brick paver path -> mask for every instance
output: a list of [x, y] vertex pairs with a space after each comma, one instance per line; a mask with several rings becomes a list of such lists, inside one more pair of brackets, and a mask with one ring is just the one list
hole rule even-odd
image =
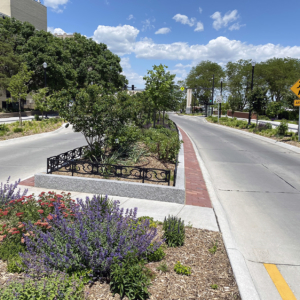
[[27, 179], [20, 182], [19, 185], [31, 186], [34, 187], [34, 177], [34, 176]]
[[212, 206], [208, 192], [206, 186], [198, 161], [192, 144], [189, 138], [183, 130], [179, 127], [178, 127], [181, 133], [184, 144], [184, 157], [186, 185], [186, 200], [185, 204], [190, 205], [213, 208]]

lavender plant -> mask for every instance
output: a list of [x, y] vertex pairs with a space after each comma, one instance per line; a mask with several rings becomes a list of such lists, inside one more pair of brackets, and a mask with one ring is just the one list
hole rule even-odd
[[25, 189], [22, 194], [20, 187], [18, 190], [16, 190], [21, 180], [20, 179], [13, 184], [9, 184], [10, 176], [9, 176], [6, 183], [3, 184], [1, 181], [0, 188], [0, 207], [2, 207], [12, 200], [18, 199], [26, 195], [28, 191], [28, 189]]
[[185, 238], [185, 234], [184, 221], [181, 221], [181, 219], [174, 216], [168, 216], [168, 218], [165, 217], [163, 225], [164, 234], [163, 235], [166, 241], [166, 244], [170, 247], [176, 247], [181, 246], [184, 244]]
[[[162, 241], [156, 241], [157, 229], [149, 227], [149, 219], [139, 225], [136, 217], [137, 213], [137, 208], [131, 209], [127, 209], [124, 215], [124, 209], [119, 207], [119, 201], [114, 201], [111, 206], [107, 204], [109, 200], [95, 195], [92, 199], [86, 198], [86, 201], [77, 199], [79, 206], [72, 208], [74, 215], [73, 221], [63, 216], [56, 203], [54, 214], [50, 214], [52, 219], [48, 221], [52, 228], [45, 232], [37, 228], [31, 223], [26, 224], [27, 231], [33, 231], [35, 236], [24, 236], [28, 252], [20, 254], [24, 263], [28, 269], [39, 269], [42, 263], [46, 268], [70, 272], [74, 272], [85, 269], [92, 270], [95, 277], [108, 275], [114, 257], [120, 261], [128, 254], [136, 251], [136, 255], [142, 259], [149, 253], [148, 248], [152, 242], [151, 251], [155, 251], [162, 243]], [[40, 257], [37, 264], [35, 258]], [[133, 220], [136, 226], [132, 226], [132, 220]]]

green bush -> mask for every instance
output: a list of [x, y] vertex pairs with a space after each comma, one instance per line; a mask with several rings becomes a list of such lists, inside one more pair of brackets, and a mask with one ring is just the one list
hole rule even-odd
[[0, 124], [0, 131], [7, 132], [9, 131], [9, 127], [5, 124]]
[[[165, 256], [166, 255], [163, 248], [165, 247], [161, 246], [157, 249], [157, 250], [151, 253], [151, 252], [147, 255], [147, 261], [150, 262], [154, 262], [161, 261]], [[153, 246], [153, 244], [150, 244], [150, 248], [149, 250], [151, 251], [151, 246]]]
[[36, 121], [40, 121], [41, 120], [38, 114], [35, 114], [34, 117], [35, 122]]
[[161, 159], [175, 162], [178, 152], [179, 152], [182, 141], [180, 141], [178, 136], [177, 131], [164, 128], [159, 129], [152, 128], [143, 131], [143, 135], [141, 137], [143, 141], [151, 152], [158, 154], [160, 160]]
[[18, 256], [19, 253], [25, 251], [25, 245], [20, 243], [20, 240], [18, 235], [13, 235], [8, 238], [4, 239], [0, 246], [0, 259], [4, 260], [8, 260], [14, 257]]
[[288, 125], [287, 120], [283, 119], [282, 120], [280, 124], [277, 128], [277, 131], [279, 135], [286, 135], [288, 131]]
[[165, 240], [166, 244], [170, 247], [176, 247], [181, 246], [184, 244], [185, 238], [185, 234], [184, 221], [181, 221], [181, 219], [173, 216], [171, 218], [170, 215], [167, 219], [166, 217], [163, 224], [164, 235], [163, 233], [163, 238], [165, 238]]
[[13, 132], [16, 133], [23, 132], [23, 128], [17, 127], [13, 129]]
[[134, 252], [133, 254], [127, 256], [120, 265], [117, 258], [113, 258], [113, 264], [111, 265], [110, 274], [111, 279], [110, 284], [111, 292], [115, 295], [117, 292], [121, 297], [128, 296], [129, 300], [138, 299], [147, 299], [149, 296], [148, 288], [151, 283], [151, 281], [144, 265], [144, 260], [139, 261]]
[[39, 300], [45, 299], [54, 300], [61, 300], [65, 299], [72, 300], [79, 300], [84, 299], [84, 286], [82, 282], [77, 279], [73, 279], [66, 275], [60, 274], [53, 274], [48, 277], [46, 277], [40, 280], [29, 279], [25, 279], [25, 283], [15, 282], [11, 282], [5, 287], [0, 289], [1, 300], [27, 300], [34, 299]]
[[8, 259], [7, 270], [8, 272], [13, 273], [20, 273], [25, 271], [26, 267], [23, 263], [22, 259], [18, 254], [17, 256], [11, 257]]
[[187, 275], [187, 276], [191, 275], [191, 268], [187, 266], [182, 265], [179, 261], [175, 264], [174, 269], [174, 271], [178, 274]]

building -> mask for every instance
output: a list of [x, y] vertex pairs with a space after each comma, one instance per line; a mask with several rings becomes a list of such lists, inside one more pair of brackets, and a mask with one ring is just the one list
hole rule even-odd
[[40, 0], [37, 1], [33, 0], [0, 0], [0, 15], [5, 17], [7, 16], [18, 20], [24, 22], [26, 21], [32, 24], [38, 30], [42, 30], [47, 31], [47, 7], [40, 3]]

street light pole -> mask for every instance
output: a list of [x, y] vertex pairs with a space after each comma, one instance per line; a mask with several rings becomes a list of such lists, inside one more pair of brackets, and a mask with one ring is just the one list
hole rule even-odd
[[[47, 87], [46, 74], [47, 63], [45, 62], [43, 63], [44, 71], [44, 75], [45, 85], [45, 89]], [[47, 112], [46, 110], [45, 115], [46, 113], [45, 119], [48, 119]]]
[[[251, 93], [253, 90], [253, 83], [254, 71], [255, 63], [256, 65], [255, 61], [252, 61], [252, 74], [251, 89]], [[252, 124], [251, 123], [251, 111], [252, 113], [251, 109], [250, 104], [249, 102], [249, 114], [248, 125]]]

